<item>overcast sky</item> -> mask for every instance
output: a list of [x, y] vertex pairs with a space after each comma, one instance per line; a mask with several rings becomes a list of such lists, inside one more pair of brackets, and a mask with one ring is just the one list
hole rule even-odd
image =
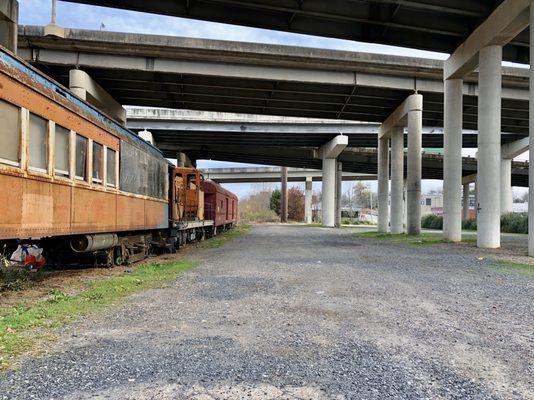
[[[180, 18], [155, 15], [123, 10], [69, 3], [58, 1], [57, 16], [58, 24], [64, 27], [150, 34], [255, 42], [366, 52], [397, 55], [406, 55], [407, 49], [398, 47], [373, 44], [281, 32]], [[45, 25], [50, 22], [51, 6], [51, 0], [19, 0], [20, 6], [19, 20], [21, 25]], [[264, 186], [245, 184], [225, 185], [241, 197]], [[447, 54], [409, 49], [409, 56], [439, 59], [447, 59]], [[243, 164], [229, 163], [221, 163], [210, 161], [200, 161], [198, 167], [218, 167], [243, 166]], [[441, 181], [423, 181], [423, 191], [441, 188]], [[314, 183], [314, 190], [320, 190], [320, 183]], [[371, 187], [376, 191], [376, 182], [369, 182]], [[344, 183], [344, 191], [349, 188], [350, 183]]]

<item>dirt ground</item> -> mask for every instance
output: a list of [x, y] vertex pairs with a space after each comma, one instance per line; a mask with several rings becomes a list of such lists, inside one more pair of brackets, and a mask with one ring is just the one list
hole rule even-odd
[[60, 290], [66, 294], [70, 295], [74, 295], [86, 289], [86, 284], [89, 282], [104, 279], [123, 274], [126, 270], [133, 269], [148, 263], [177, 260], [186, 258], [196, 246], [193, 245], [182, 249], [177, 254], [168, 254], [154, 257], [150, 257], [142, 261], [129, 266], [118, 266], [111, 268], [106, 268], [102, 267], [98, 268], [86, 267], [72, 268], [45, 270], [44, 275], [42, 280], [34, 282], [31, 286], [22, 290], [14, 291], [8, 290], [4, 291], [0, 291], [0, 316], [4, 310], [14, 306], [23, 305], [27, 306], [49, 298], [51, 290]]

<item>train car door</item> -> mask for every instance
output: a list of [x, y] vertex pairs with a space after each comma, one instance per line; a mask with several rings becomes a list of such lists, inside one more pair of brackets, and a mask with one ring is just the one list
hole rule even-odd
[[176, 220], [183, 220], [184, 214], [186, 204], [186, 200], [183, 175], [178, 173], [174, 178], [174, 216]]

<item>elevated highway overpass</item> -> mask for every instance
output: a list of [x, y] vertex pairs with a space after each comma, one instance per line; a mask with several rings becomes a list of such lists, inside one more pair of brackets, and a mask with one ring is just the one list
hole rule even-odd
[[[338, 121], [313, 118], [303, 118], [268, 116], [253, 114], [220, 113], [183, 110], [143, 108], [127, 108], [128, 127], [137, 131], [145, 129], [152, 133], [156, 142], [161, 149], [172, 151], [177, 148], [185, 148], [189, 146], [214, 145], [243, 146], [272, 146], [275, 142], [277, 146], [300, 147], [319, 147], [336, 135], [341, 134], [348, 136], [348, 147], [377, 148], [377, 136], [380, 124], [345, 120]], [[422, 133], [422, 147], [427, 148], [443, 148], [443, 128], [424, 127]], [[476, 148], [478, 135], [476, 131], [466, 131], [463, 135], [463, 148]], [[514, 142], [523, 137], [519, 134], [502, 134], [502, 144]], [[407, 148], [407, 135], [403, 143]]]
[[[207, 168], [202, 170], [205, 178], [212, 180], [219, 183], [267, 183], [280, 182], [281, 172], [281, 167], [255, 167], [251, 168]], [[287, 173], [287, 180], [291, 182], [322, 181], [322, 170], [294, 168], [288, 168]], [[342, 176], [342, 181], [372, 180], [376, 180], [378, 176], [371, 174], [361, 174], [344, 172]]]
[[[352, 0], [306, 1], [281, 0], [277, 1], [237, 0], [184, 0], [180, 1], [164, 0], [139, 1], [135, 0], [68, 0], [74, 2], [182, 17], [299, 33], [427, 50], [445, 53], [452, 53], [503, 2], [502, 0], [471, 0], [467, 1], [449, 0]], [[529, 55], [529, 33], [523, 31], [504, 47], [503, 56], [505, 60], [528, 63]]]
[[[423, 94], [423, 126], [443, 127], [443, 62], [435, 60], [297, 47], [223, 41], [70, 29], [65, 29], [65, 38], [44, 35], [44, 27], [32, 26], [19, 26], [19, 55], [69, 87], [69, 71], [75, 67], [84, 70], [122, 105], [132, 105], [217, 111], [365, 121], [381, 123], [414, 91]], [[526, 135], [528, 131], [528, 71], [517, 68], [505, 68], [503, 80], [503, 132]], [[464, 100], [463, 129], [477, 130], [477, 74], [470, 74], [463, 86]]]
[[[163, 109], [137, 108], [127, 109], [128, 127], [136, 131], [147, 130], [151, 132], [158, 147], [170, 158], [174, 158], [178, 149], [187, 153], [193, 160], [210, 159], [223, 161], [285, 166], [299, 168], [321, 170], [322, 164], [316, 149], [339, 133], [348, 136], [348, 146], [338, 157], [345, 172], [350, 173], [376, 175], [377, 169], [377, 144], [378, 124], [347, 121], [324, 120], [309, 118], [285, 117]], [[443, 180], [443, 156], [432, 154], [422, 154], [422, 178]], [[443, 130], [433, 128], [423, 128], [423, 148], [443, 148]], [[515, 161], [511, 174], [513, 186], [528, 186], [528, 164]], [[468, 177], [476, 173], [476, 159], [464, 156], [462, 175]], [[470, 132], [463, 135], [466, 148], [476, 147], [477, 132]], [[503, 135], [503, 143], [519, 138], [520, 135]], [[405, 177], [407, 163], [404, 163]], [[405, 148], [408, 141], [405, 137]]]

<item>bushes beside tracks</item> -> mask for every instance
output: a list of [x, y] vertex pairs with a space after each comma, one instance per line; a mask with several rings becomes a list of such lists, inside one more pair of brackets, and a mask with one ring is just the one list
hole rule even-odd
[[[513, 233], [528, 234], [528, 213], [508, 213], [501, 216], [501, 231], [505, 233]], [[441, 216], [431, 215], [426, 215], [422, 217], [421, 224], [422, 228], [429, 229], [443, 229], [443, 219]], [[477, 221], [475, 220], [462, 221], [462, 229], [467, 230], [477, 230]]]

